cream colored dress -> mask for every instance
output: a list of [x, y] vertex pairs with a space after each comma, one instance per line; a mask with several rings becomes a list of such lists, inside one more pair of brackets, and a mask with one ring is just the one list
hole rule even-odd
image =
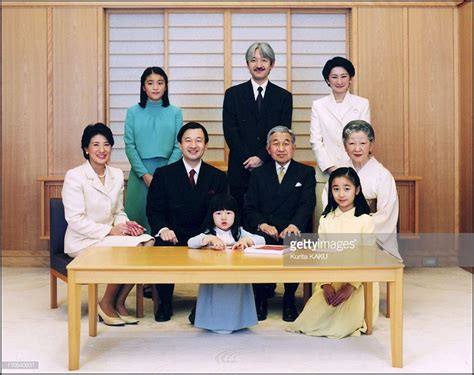
[[[321, 286], [326, 283], [321, 282], [316, 284], [314, 294], [308, 301], [299, 317], [288, 327], [288, 331], [298, 332], [314, 336], [325, 336], [331, 338], [342, 338], [348, 336], [359, 336], [368, 329], [364, 317], [364, 288], [362, 283], [350, 283], [355, 288], [350, 298], [335, 308], [327, 304]], [[321, 218], [318, 232], [321, 239], [327, 239], [327, 234], [354, 234], [358, 235], [374, 233], [375, 224], [372, 217], [368, 215], [354, 216], [355, 208], [344, 213], [338, 209]], [[373, 318], [374, 324], [378, 316], [379, 296], [379, 283], [374, 283], [373, 294]], [[360, 236], [363, 245], [370, 245], [369, 241], [376, 241], [373, 236]], [[345, 283], [335, 282], [331, 283], [337, 292]]]

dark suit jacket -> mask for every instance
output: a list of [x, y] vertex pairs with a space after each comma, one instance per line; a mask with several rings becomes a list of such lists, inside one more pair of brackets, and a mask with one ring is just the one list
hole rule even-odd
[[228, 177], [230, 187], [237, 186], [246, 187], [250, 176], [249, 172], [243, 168], [242, 163], [251, 156], [257, 156], [265, 162], [270, 159], [266, 149], [266, 138], [270, 129], [279, 124], [291, 128], [292, 116], [292, 94], [286, 90], [274, 84], [269, 81], [266, 90], [260, 114], [258, 112], [251, 82], [250, 80], [244, 83], [231, 87], [226, 91], [223, 106], [223, 127], [225, 139], [229, 147]]
[[259, 224], [266, 223], [273, 226], [280, 232], [290, 224], [296, 225], [300, 231], [304, 232], [311, 230], [312, 216], [316, 201], [315, 196], [315, 172], [313, 168], [292, 160], [285, 174], [281, 184], [278, 181], [275, 162], [271, 160], [253, 172], [250, 179], [247, 193], [245, 197], [244, 211], [250, 232], [257, 230]]
[[202, 229], [202, 224], [208, 209], [210, 199], [216, 194], [227, 192], [227, 182], [225, 173], [210, 165], [202, 162], [196, 185], [193, 189], [189, 183], [187, 172], [182, 159], [174, 163], [156, 169], [147, 195], [147, 216], [152, 231], [151, 235], [155, 236], [161, 228], [166, 227], [174, 231], [180, 243], [186, 245], [188, 239], [200, 233]]

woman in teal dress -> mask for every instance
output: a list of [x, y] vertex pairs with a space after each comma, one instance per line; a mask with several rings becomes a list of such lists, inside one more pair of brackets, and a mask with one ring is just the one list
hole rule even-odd
[[177, 134], [182, 125], [182, 112], [180, 108], [170, 105], [168, 95], [168, 78], [164, 70], [159, 67], [147, 67], [141, 76], [140, 91], [140, 102], [128, 109], [125, 124], [125, 134], [124, 138], [126, 154], [131, 165], [127, 188], [125, 203], [125, 211], [130, 219], [141, 223], [151, 235], [146, 213], [146, 202], [147, 192], [152, 180], [155, 169], [172, 163], [180, 159], [181, 153], [177, 141]]

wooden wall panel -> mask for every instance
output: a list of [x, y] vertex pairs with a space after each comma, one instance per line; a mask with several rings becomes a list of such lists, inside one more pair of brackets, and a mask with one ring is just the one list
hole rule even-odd
[[473, 67], [472, 63], [473, 53], [473, 5], [471, 1], [459, 8], [460, 36], [460, 142], [461, 165], [460, 174], [460, 200], [461, 204], [460, 219], [460, 232], [474, 232], [473, 215], [474, 211], [473, 192], [474, 181], [473, 176], [474, 155], [473, 152], [473, 98], [472, 71]]
[[98, 122], [99, 118], [98, 107], [99, 100], [98, 95], [98, 64], [99, 60], [98, 51], [99, 43], [103, 43], [98, 37], [98, 8], [53, 8], [53, 104], [54, 108], [52, 148], [53, 146], [52, 174], [63, 174], [69, 169], [84, 161], [80, 147], [81, 135], [86, 124]]
[[[38, 216], [40, 212], [40, 189], [36, 180], [37, 176], [47, 172], [47, 61], [46, 57], [47, 47], [47, 14], [45, 9], [3, 9], [2, 20], [2, 77], [2, 197], [2, 259], [21, 257], [27, 251], [46, 249], [48, 243], [39, 241], [40, 230]], [[8, 255], [4, 250], [10, 250]]]
[[454, 224], [455, 198], [455, 159], [454, 74], [454, 9], [418, 8], [410, 9], [408, 10], [409, 38], [408, 44], [409, 52], [409, 75], [408, 79], [410, 104], [409, 109], [409, 133], [410, 173], [423, 176], [423, 188], [421, 196], [420, 231], [425, 232], [452, 232], [456, 229]]
[[358, 91], [360, 95], [369, 99], [371, 108], [371, 119], [376, 135], [374, 155], [383, 164], [394, 174], [404, 174], [404, 147], [405, 138], [404, 129], [404, 77], [403, 8], [375, 8], [369, 7], [367, 8], [359, 8], [358, 15], [358, 64], [356, 74], [358, 78]]

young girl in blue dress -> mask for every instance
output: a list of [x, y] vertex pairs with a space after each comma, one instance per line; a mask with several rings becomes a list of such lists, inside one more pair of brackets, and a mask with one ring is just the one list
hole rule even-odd
[[[251, 284], [200, 284], [194, 321], [195, 327], [206, 329], [219, 333], [227, 334], [237, 330], [258, 324], [253, 291]], [[263, 237], [249, 233], [242, 228], [239, 223], [237, 201], [228, 194], [221, 194], [216, 196], [211, 200], [207, 216], [203, 224], [204, 232], [189, 239], [188, 244], [189, 248], [200, 248], [207, 247], [217, 250], [224, 250], [228, 248], [234, 250], [242, 250], [250, 246], [266, 244]]]

